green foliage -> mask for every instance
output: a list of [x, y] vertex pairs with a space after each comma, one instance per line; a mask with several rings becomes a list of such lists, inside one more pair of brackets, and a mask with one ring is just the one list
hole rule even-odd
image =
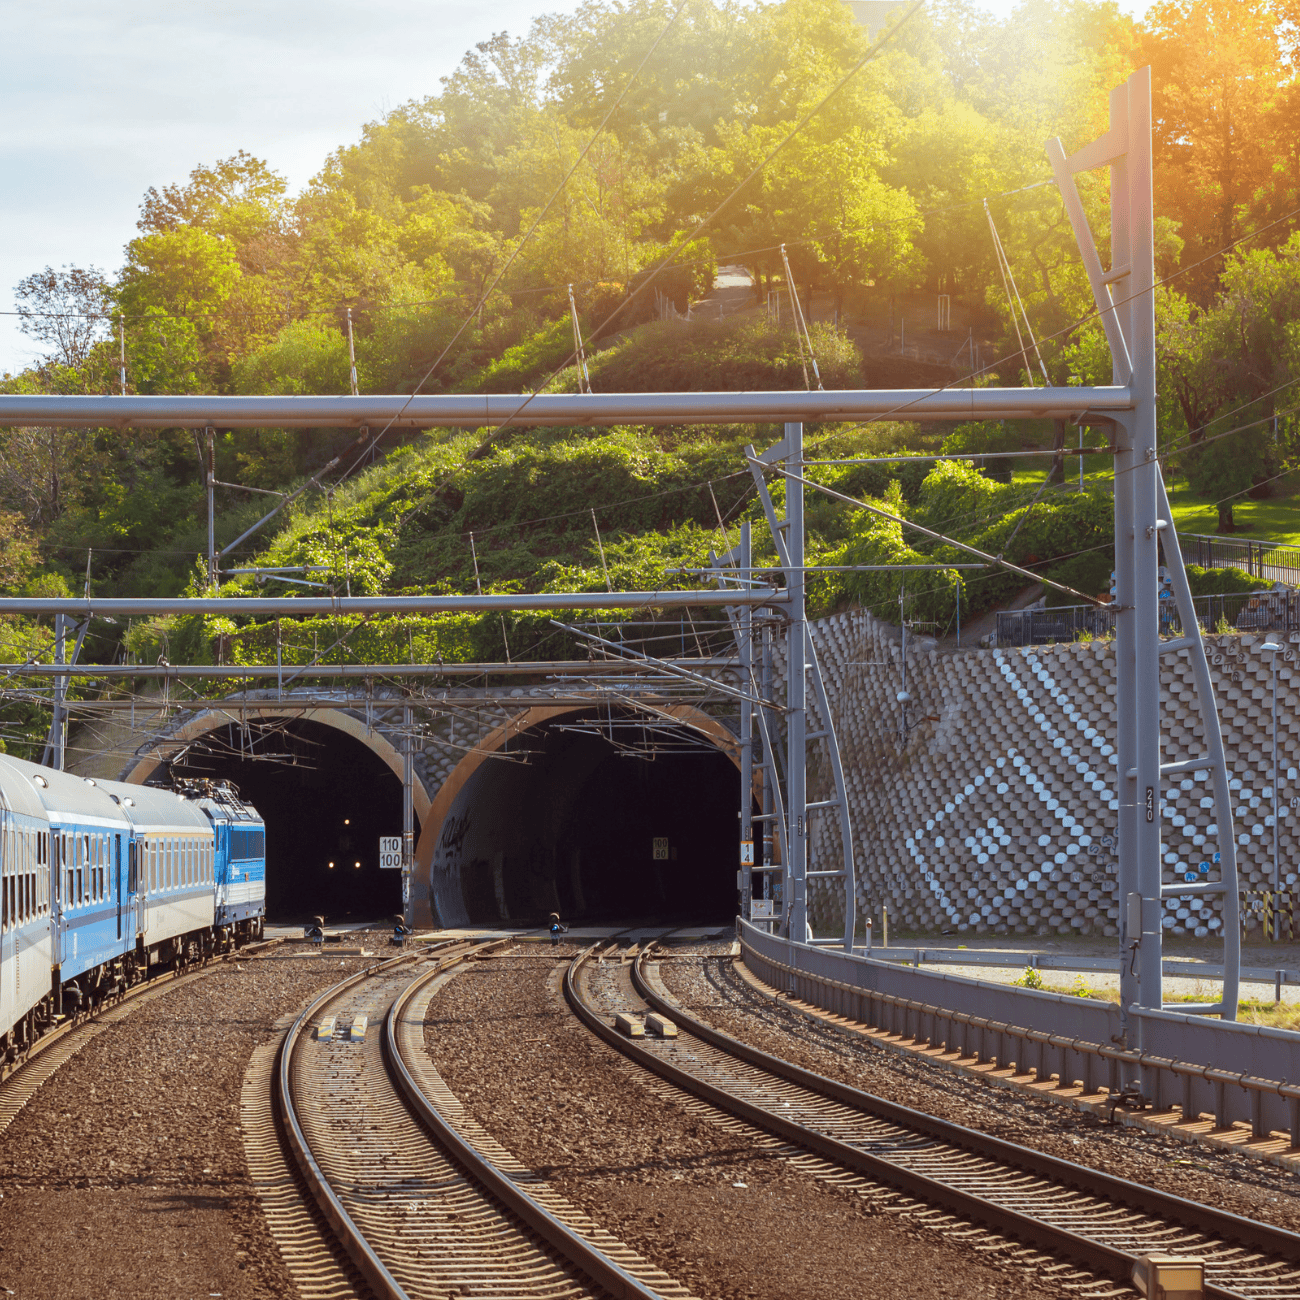
[[[1134, 63], [1137, 35], [1114, 5], [1027, 0], [1004, 20], [948, 3], [924, 7], [864, 74], [850, 81], [661, 273], [661, 261], [864, 55], [869, 37], [841, 0], [796, 0], [738, 8], [701, 0], [683, 12], [566, 186], [556, 190], [667, 16], [656, 0], [596, 0], [571, 14], [544, 16], [519, 40], [499, 35], [473, 49], [437, 92], [366, 125], [298, 195], [263, 161], [241, 152], [147, 195], [115, 284], [88, 270], [28, 276], [22, 303], [67, 302], [86, 326], [32, 326], [51, 355], [6, 385], [15, 391], [93, 393], [117, 387], [117, 340], [98, 318], [122, 314], [130, 385], [136, 392], [347, 393], [346, 311], [350, 311], [363, 390], [524, 393], [546, 382], [572, 350], [567, 286], [573, 286], [597, 391], [801, 389], [812, 380], [794, 335], [763, 318], [765, 293], [789, 294], [782, 244], [805, 306], [814, 290], [868, 339], [889, 295], [949, 293], [990, 356], [1001, 331], [1005, 380], [1039, 360], [1018, 355], [979, 196], [998, 196], [991, 207], [1054, 382], [1110, 383], [1109, 358], [1092, 303], [1057, 196], [1041, 186], [1041, 140], [1059, 134], [1070, 151], [1103, 132], [1109, 91]], [[636, 589], [674, 585], [744, 518], [760, 523], [739, 449], [766, 436], [753, 428], [532, 430], [387, 433], [376, 465], [353, 474], [328, 501], [306, 495], [241, 552], [266, 564], [315, 564], [337, 591], [554, 590], [605, 584], [591, 514], [601, 530], [611, 582]], [[0, 430], [0, 587], [53, 591], [89, 551], [96, 594], [173, 594], [193, 588], [191, 557], [205, 546], [203, 469], [189, 430], [48, 431]], [[1184, 452], [1210, 419], [1239, 408], [1242, 424], [1274, 412], [1272, 390], [1300, 373], [1300, 239], [1260, 242], [1194, 270], [1197, 288], [1157, 292], [1161, 450], [1231, 522], [1233, 493], [1258, 491], [1295, 453], [1300, 424], [1282, 411], [1276, 444], [1258, 429]], [[1103, 588], [1111, 566], [1109, 496], [1034, 492], [1011, 481], [1010, 466], [917, 459], [816, 469], [824, 483], [961, 538], [1090, 594]], [[824, 575], [811, 588], [819, 611], [859, 599], [887, 618], [906, 617], [940, 624], [1005, 600], [1023, 580], [997, 571], [934, 570], [911, 574]], [[288, 493], [349, 446], [354, 430], [223, 430], [216, 445], [218, 479]], [[957, 563], [959, 552], [809, 493], [806, 510], [810, 563]], [[559, 644], [547, 619], [494, 617], [439, 620], [404, 629], [412, 653], [491, 657]], [[133, 627], [127, 642], [143, 657], [265, 652], [264, 627], [184, 621]], [[942, 436], [926, 427], [808, 428], [823, 458], [933, 451]], [[648, 322], [665, 296], [682, 312], [711, 288], [717, 264], [736, 259], [756, 276], [753, 301], [725, 321]], [[1162, 72], [1160, 132], [1174, 170], [1237, 134], [1209, 131]], [[849, 335], [818, 322], [812, 336], [824, 387], [860, 387], [864, 363]], [[1277, 204], [1294, 169], [1250, 155], [1251, 183], [1225, 210], [1231, 222]], [[941, 438], [947, 455], [1020, 447], [1015, 426], [975, 422]], [[1160, 276], [1211, 246], [1195, 211], [1195, 231], [1157, 220]], [[217, 544], [230, 543], [266, 509], [265, 497], [218, 489]], [[365, 625], [347, 643], [393, 658], [404, 630]], [[1080, 177], [1081, 199], [1095, 229], [1104, 229], [1107, 192], [1098, 178]], [[1166, 13], [1147, 32], [1170, 68], [1179, 25]], [[1280, 83], [1267, 59], [1235, 86]], [[231, 591], [302, 589], [237, 582]], [[572, 367], [552, 387], [577, 388]], [[5, 533], [10, 514], [31, 533]]]
[[506, 349], [502, 355], [491, 362], [469, 384], [470, 391], [497, 393], [517, 393], [529, 391], [565, 362], [573, 350], [572, 326], [567, 317], [551, 322], [517, 344]]
[[[811, 365], [802, 360], [794, 331], [781, 329], [763, 319], [724, 321], [652, 323], [637, 330], [623, 342], [588, 359], [593, 390], [607, 392], [715, 391], [804, 389], [806, 372], [812, 382]], [[854, 343], [828, 325], [816, 324], [810, 330], [824, 387], [831, 388], [855, 387], [861, 384], [861, 359]], [[570, 374], [556, 386], [576, 392], [576, 375]]]
[[1270, 580], [1256, 577], [1236, 567], [1206, 568], [1189, 564], [1186, 569], [1192, 596], [1202, 596], [1252, 592], [1272, 589], [1274, 584]]
[[346, 336], [334, 327], [303, 321], [287, 324], [271, 342], [235, 362], [232, 385], [237, 393], [282, 395], [343, 394], [350, 392], [349, 361]]
[[[916, 506], [921, 500], [923, 486], [933, 469], [935, 463], [927, 452], [912, 448], [893, 447], [888, 450], [889, 459], [874, 460], [870, 459], [846, 468], [839, 474], [829, 473], [823, 481], [842, 493], [860, 498], [867, 497], [883, 498], [890, 493], [890, 483], [896, 483], [903, 503], [907, 506]], [[914, 463], [896, 460], [898, 456], [917, 457]]]
[[1012, 981], [1013, 985], [1030, 989], [1041, 990], [1045, 989], [1045, 984], [1037, 967], [1027, 966], [1020, 977]]
[[[959, 426], [943, 440], [942, 451], [946, 454], [1019, 451], [1025, 447], [1023, 429], [1007, 422], [982, 421]], [[1014, 463], [1009, 457], [984, 462], [981, 467], [986, 478], [1005, 484], [1012, 482]]]
[[1017, 490], [995, 483], [970, 461], [938, 461], [931, 470], [921, 486], [919, 520], [937, 531], [950, 532], [955, 529], [965, 532], [1001, 515], [1010, 503], [1018, 498]]
[[1215, 500], [1219, 518], [1218, 531], [1225, 534], [1234, 531], [1233, 503], [1276, 472], [1276, 449], [1264, 431], [1258, 427], [1244, 429], [1230, 438], [1217, 438], [1193, 447], [1182, 459], [1189, 484], [1198, 495]]

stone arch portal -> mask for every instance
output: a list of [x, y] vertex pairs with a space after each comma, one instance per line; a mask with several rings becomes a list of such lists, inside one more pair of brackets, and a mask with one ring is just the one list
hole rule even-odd
[[[216, 709], [195, 715], [170, 733], [158, 751], [133, 763], [122, 779], [141, 785], [169, 762], [178, 776], [214, 776], [231, 780], [265, 818], [267, 827], [267, 911], [272, 920], [292, 921], [319, 913], [334, 921], [381, 918], [402, 910], [400, 871], [380, 869], [378, 838], [402, 833], [402, 754], [383, 730], [341, 709], [313, 708], [289, 711], [270, 702], [246, 712], [252, 743], [246, 744], [230, 714]], [[427, 817], [431, 799], [418, 777], [411, 788], [417, 826]]]
[[[609, 709], [538, 705], [522, 711], [480, 741], [450, 773], [421, 819], [412, 891], [416, 925], [539, 924], [551, 910], [568, 919], [679, 917], [684, 921], [727, 919], [734, 914], [740, 753], [737, 738], [716, 719], [690, 706], [676, 705], [649, 712], [626, 707], [618, 716], [671, 727], [675, 723], [699, 743], [650, 759], [631, 756], [582, 727]], [[669, 856], [654, 857], [655, 840]]]

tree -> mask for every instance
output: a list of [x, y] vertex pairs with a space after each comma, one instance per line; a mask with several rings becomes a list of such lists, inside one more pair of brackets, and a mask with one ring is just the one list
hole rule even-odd
[[48, 359], [66, 368], [79, 370], [86, 364], [96, 341], [105, 335], [111, 310], [109, 287], [104, 275], [94, 268], [64, 267], [58, 271], [49, 266], [22, 279], [14, 291], [21, 331], [51, 349]]
[[1213, 260], [1190, 271], [1191, 295], [1204, 304], [1211, 299], [1222, 263], [1216, 257], [1256, 221], [1254, 205], [1282, 180], [1295, 193], [1295, 176], [1285, 177], [1275, 170], [1295, 148], [1297, 102], [1293, 92], [1283, 89], [1294, 79], [1295, 67], [1275, 0], [1166, 0], [1149, 12], [1141, 48], [1152, 66], [1157, 208], [1179, 221], [1190, 261]]
[[189, 226], [233, 241], [240, 250], [279, 231], [287, 216], [285, 197], [288, 182], [261, 160], [241, 150], [211, 167], [200, 165], [193, 169], [186, 186], [166, 185], [161, 192], [152, 187], [146, 192], [136, 227], [145, 234], [168, 234]]

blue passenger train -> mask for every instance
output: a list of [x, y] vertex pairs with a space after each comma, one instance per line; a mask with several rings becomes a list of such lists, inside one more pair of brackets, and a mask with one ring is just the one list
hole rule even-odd
[[0, 1048], [0, 1066], [16, 1060], [57, 1018], [83, 1010], [141, 980], [156, 966], [180, 967], [261, 936], [265, 910], [265, 826], [259, 814], [228, 785], [198, 781], [167, 789], [79, 777], [0, 754]]

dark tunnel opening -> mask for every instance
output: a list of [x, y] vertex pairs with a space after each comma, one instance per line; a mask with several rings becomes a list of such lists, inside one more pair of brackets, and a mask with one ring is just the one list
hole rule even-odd
[[324, 914], [328, 922], [389, 918], [401, 910], [401, 872], [379, 867], [379, 837], [402, 834], [402, 787], [397, 777], [373, 751], [346, 733], [320, 723], [298, 719], [264, 719], [243, 729], [234, 724], [207, 733], [170, 765], [173, 777], [224, 779], [236, 785], [242, 797], [257, 808], [267, 823], [267, 920], [289, 923]]
[[740, 781], [736, 765], [703, 737], [683, 727], [630, 716], [572, 714], [511, 739], [509, 750], [483, 763], [466, 782], [448, 812], [433, 857], [431, 881], [435, 913], [445, 924], [533, 924], [556, 910], [566, 921], [720, 923], [735, 917]]

